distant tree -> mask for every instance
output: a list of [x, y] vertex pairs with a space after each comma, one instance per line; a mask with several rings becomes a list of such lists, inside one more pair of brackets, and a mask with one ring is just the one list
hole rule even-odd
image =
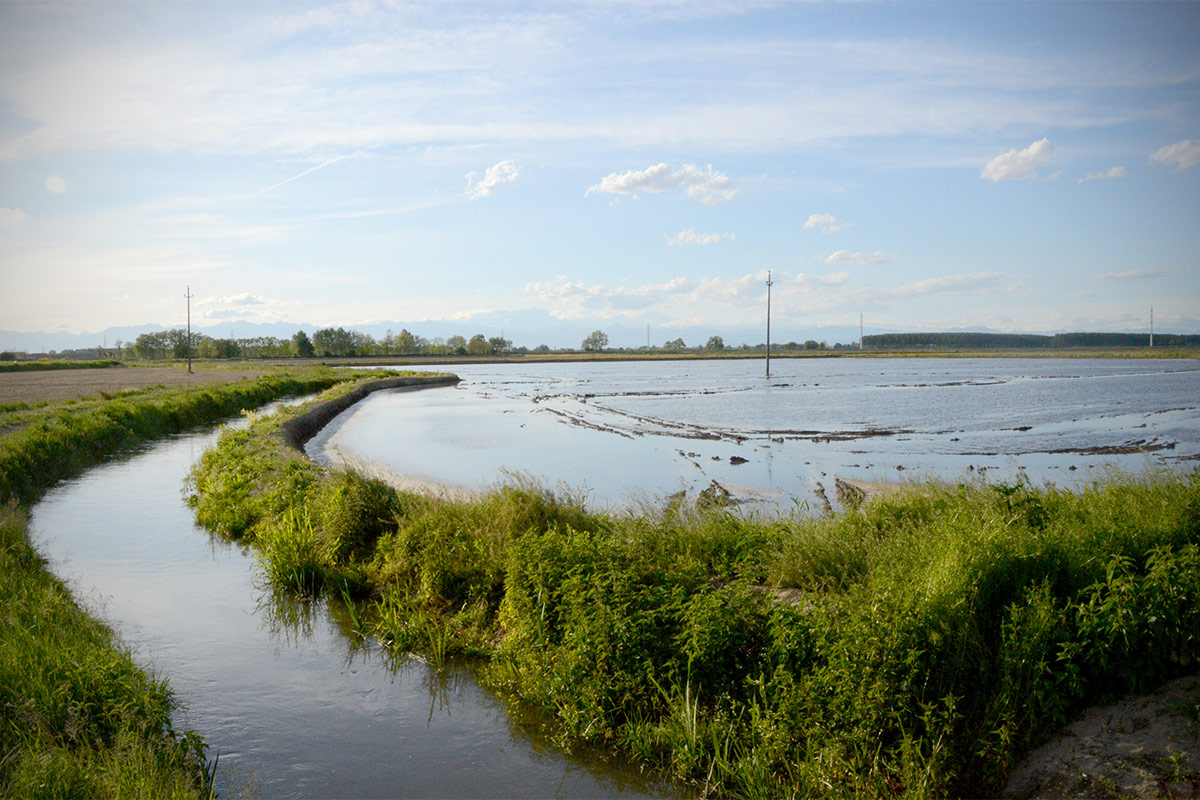
[[485, 338], [482, 334], [475, 334], [469, 341], [466, 347], [468, 354], [476, 356], [490, 355], [493, 351], [493, 347]]
[[241, 353], [241, 348], [236, 340], [230, 339], [217, 339], [212, 341], [212, 345], [211, 349], [214, 357], [227, 359], [232, 358], [237, 358]]
[[820, 345], [816, 340], [811, 340], [805, 340], [804, 347], [805, 350], [814, 350], [819, 349]]
[[466, 347], [468, 342], [464, 337], [457, 335], [446, 338], [446, 346], [451, 354], [455, 354], [462, 355], [467, 353]]
[[711, 351], [720, 351], [726, 348], [722, 338], [722, 337], [713, 335], [708, 341], [705, 347], [706, 350]]
[[396, 335], [393, 344], [395, 352], [405, 355], [413, 354], [417, 352], [417, 343], [413, 334], [406, 329], [402, 329], [400, 333]]
[[541, 354], [550, 352], [550, 348], [545, 344], [538, 344], [533, 350], [533, 352]]
[[676, 338], [676, 339], [665, 342], [663, 348], [668, 351], [678, 352], [686, 348], [686, 344], [682, 338]]
[[291, 341], [294, 354], [299, 357], [311, 357], [315, 355], [314, 347], [304, 330], [300, 330], [292, 337]]
[[605, 332], [601, 330], [595, 330], [582, 340], [582, 350], [589, 352], [597, 352], [601, 351], [609, 345], [609, 338]]
[[510, 353], [513, 349], [513, 345], [512, 341], [501, 337], [492, 337], [487, 340], [492, 348], [492, 352], [498, 354]]
[[329, 356], [348, 356], [354, 354], [354, 334], [342, 327], [320, 329], [312, 336], [312, 344], [316, 351], [322, 355]]

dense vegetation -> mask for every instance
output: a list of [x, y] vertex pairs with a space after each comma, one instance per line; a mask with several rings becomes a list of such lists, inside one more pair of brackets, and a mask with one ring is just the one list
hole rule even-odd
[[17, 362], [7, 359], [0, 358], [0, 362], [8, 361], [12, 363], [0, 363], [0, 372], [47, 371], [69, 369], [102, 368], [119, 366], [120, 362], [114, 359], [96, 360], [79, 360], [45, 359]]
[[50, 486], [135, 444], [224, 418], [282, 396], [319, 391], [351, 376], [330, 370], [310, 369], [249, 381], [192, 388], [132, 390], [113, 398], [104, 397], [33, 407], [20, 403], [0, 410], [0, 587], [0, 797], [205, 797], [211, 794], [212, 777], [201, 739], [192, 733], [178, 734], [170, 726], [171, 699], [166, 682], [145, 676], [108, 628], [83, 612], [29, 544], [24, 506], [30, 505]]
[[829, 518], [748, 519], [729, 509], [673, 506], [624, 514], [589, 514], [578, 500], [526, 485], [504, 485], [472, 501], [454, 501], [404, 492], [351, 472], [327, 473], [281, 443], [278, 427], [295, 411], [287, 410], [224, 436], [194, 469], [192, 501], [200, 523], [256, 546], [265, 572], [275, 584], [309, 596], [324, 592], [363, 599], [356, 617], [362, 630], [401, 651], [417, 651], [436, 664], [455, 654], [474, 657], [485, 680], [515, 706], [543, 711], [562, 745], [584, 742], [618, 750], [712, 793], [754, 796], [995, 795], [1017, 758], [1083, 706], [1123, 691], [1144, 689], [1195, 664], [1200, 655], [1200, 472], [1119, 476], [1078, 494], [1017, 484], [920, 487]]
[[[1091, 333], [1081, 332], [1050, 335], [981, 333], [977, 332], [954, 332], [950, 333], [894, 333], [863, 336], [864, 347], [870, 350], [935, 348], [940, 349], [1062, 349], [1088, 347], [1118, 348], [1150, 346], [1149, 333]], [[1154, 347], [1200, 347], [1200, 335], [1155, 334]]]

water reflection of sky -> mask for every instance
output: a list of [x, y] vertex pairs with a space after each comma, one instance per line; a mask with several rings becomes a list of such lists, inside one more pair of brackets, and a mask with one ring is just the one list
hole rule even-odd
[[114, 627], [142, 664], [168, 681], [181, 707], [172, 720], [179, 730], [196, 729], [220, 758], [217, 789], [221, 796], [308, 797], [643, 797], [673, 790], [653, 783], [634, 771], [579, 752], [569, 758], [509, 717], [502, 702], [482, 689], [467, 671], [434, 672], [424, 664], [381, 651], [376, 645], [349, 638], [335, 606], [272, 596], [256, 579], [253, 554], [198, 530], [180, 492], [189, 467], [216, 438], [210, 434], [190, 434], [146, 448], [139, 454], [98, 467], [49, 491], [30, 516], [35, 544], [76, 595]]
[[1091, 482], [1107, 464], [1134, 471], [1156, 463], [1187, 467], [1200, 453], [1200, 363], [1188, 360], [1051, 359], [842, 359], [774, 359], [769, 380], [760, 361], [683, 361], [462, 365], [444, 366], [464, 378], [458, 388], [372, 395], [337, 421], [321, 447], [434, 483], [478, 490], [503, 479], [506, 471], [529, 475], [550, 486], [580, 487], [594, 505], [611, 506], [685, 490], [694, 495], [715, 480], [759, 507], [791, 507], [793, 499], [810, 500], [818, 482], [830, 489], [835, 478], [882, 480], [933, 477], [956, 480], [984, 468], [993, 480], [1011, 480], [1023, 469], [1032, 481], [1073, 487]]

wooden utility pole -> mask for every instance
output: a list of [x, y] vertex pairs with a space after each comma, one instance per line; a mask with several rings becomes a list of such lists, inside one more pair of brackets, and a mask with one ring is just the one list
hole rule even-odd
[[770, 322], [771, 300], [771, 289], [772, 285], [771, 272], [769, 269], [766, 285], [768, 290], [767, 299], [767, 313], [766, 336], [766, 378], [770, 378]]
[[190, 321], [190, 300], [192, 296], [190, 292], [190, 285], [187, 285], [186, 290], [185, 297], [187, 301], [187, 335], [186, 342], [187, 364], [187, 370], [189, 374], [193, 374], [191, 359], [191, 344]]
[[1153, 347], [1154, 324], [1153, 321], [1153, 307], [1151, 304], [1150, 313], [1150, 328], [1149, 343], [1149, 347]]

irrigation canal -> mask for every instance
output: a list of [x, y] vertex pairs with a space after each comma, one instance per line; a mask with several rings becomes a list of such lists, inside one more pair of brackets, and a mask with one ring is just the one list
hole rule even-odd
[[32, 511], [33, 543], [80, 599], [115, 628], [143, 665], [168, 680], [181, 707], [174, 717], [178, 730], [196, 729], [219, 757], [218, 792], [224, 797], [643, 797], [670, 794], [671, 788], [651, 783], [635, 772], [586, 755], [567, 757], [508, 715], [500, 702], [477, 685], [468, 670], [435, 671], [419, 661], [393, 658], [374, 644], [349, 636], [345, 609], [324, 602], [306, 603], [275, 597], [257, 580], [254, 554], [197, 528], [182, 495], [186, 473], [218, 434], [208, 430], [163, 441], [55, 487]]

